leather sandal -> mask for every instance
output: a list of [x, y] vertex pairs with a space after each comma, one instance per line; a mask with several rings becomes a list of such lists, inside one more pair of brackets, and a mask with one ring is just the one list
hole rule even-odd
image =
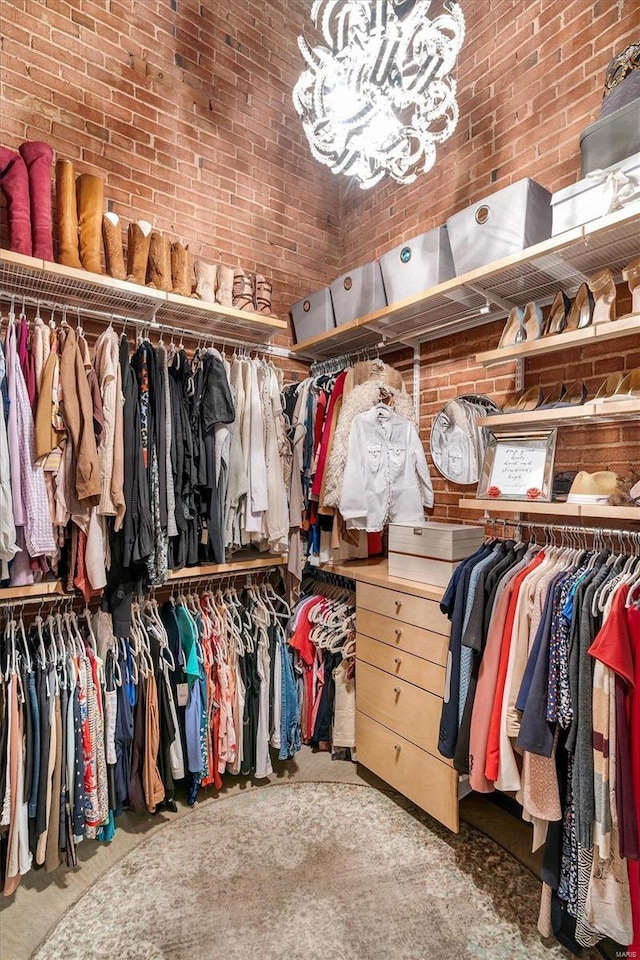
[[267, 280], [263, 275], [255, 274], [255, 301], [258, 313], [272, 317], [276, 316], [272, 313], [272, 295], [273, 287], [271, 281]]
[[560, 334], [566, 329], [568, 315], [571, 308], [571, 299], [562, 291], [558, 291], [552, 304], [551, 309], [544, 326], [543, 337]]
[[234, 308], [250, 312], [256, 312], [256, 306], [254, 298], [254, 290], [251, 278], [246, 274], [242, 268], [237, 268], [234, 272], [233, 295], [232, 304]]
[[588, 279], [588, 286], [594, 297], [595, 303], [593, 317], [593, 324], [607, 321], [616, 320], [616, 288], [613, 273], [609, 268], [603, 268]]

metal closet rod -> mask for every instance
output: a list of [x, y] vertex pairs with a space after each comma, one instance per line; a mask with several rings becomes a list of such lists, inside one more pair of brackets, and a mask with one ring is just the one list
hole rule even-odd
[[544, 531], [554, 530], [563, 533], [578, 533], [611, 537], [628, 536], [635, 538], [640, 538], [640, 530], [621, 528], [606, 528], [594, 526], [586, 526], [578, 524], [562, 524], [509, 520], [499, 517], [488, 516], [483, 518], [484, 523], [499, 524], [503, 527], [508, 526], [520, 528], [537, 529]]
[[37, 310], [43, 308], [53, 313], [60, 312], [64, 318], [69, 312], [76, 313], [79, 320], [81, 315], [123, 325], [123, 330], [128, 324], [150, 330], [162, 331], [196, 340], [229, 346], [235, 346], [285, 358], [296, 358], [289, 350], [269, 343], [259, 346], [254, 343], [226, 337], [186, 328], [179, 328], [169, 324], [161, 323], [152, 318], [136, 318], [109, 311], [99, 310], [79, 305], [70, 305], [25, 295], [21, 295], [0, 290], [0, 300], [11, 302], [11, 311], [15, 312], [15, 306], [22, 301], [22, 310], [27, 306], [33, 307]]

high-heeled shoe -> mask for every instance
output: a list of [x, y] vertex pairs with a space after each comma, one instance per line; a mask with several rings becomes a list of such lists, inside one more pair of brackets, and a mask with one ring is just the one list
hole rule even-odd
[[584, 329], [592, 324], [594, 307], [595, 303], [594, 298], [586, 283], [582, 283], [579, 288], [574, 299], [567, 319], [566, 330], [573, 330]]
[[566, 394], [567, 390], [566, 386], [562, 382], [551, 387], [548, 392], [545, 392], [543, 401], [539, 409], [551, 409], [560, 404]]
[[613, 396], [623, 380], [624, 374], [617, 372], [609, 375], [605, 381], [601, 385], [596, 392], [593, 399], [595, 401], [611, 398]]
[[611, 401], [631, 399], [640, 399], [640, 366], [626, 374], [621, 381], [614, 393], [610, 396], [603, 398], [606, 400]]
[[525, 305], [522, 323], [526, 341], [529, 342], [540, 338], [542, 334], [543, 318], [542, 311], [535, 302], [529, 302]]
[[539, 408], [544, 399], [543, 393], [539, 385], [509, 396], [504, 402], [502, 409], [502, 413], [529, 412]]
[[587, 282], [590, 290], [594, 296], [595, 304], [593, 314], [593, 323], [597, 324], [601, 322], [615, 320], [616, 314], [616, 287], [612, 271], [608, 268], [603, 268], [589, 278]]
[[622, 274], [624, 280], [627, 281], [632, 297], [632, 301], [631, 314], [640, 314], [640, 258], [637, 258], [624, 268]]
[[576, 380], [565, 388], [564, 396], [555, 405], [556, 408], [562, 408], [582, 405], [586, 402], [588, 394], [587, 388], [584, 382]]
[[562, 333], [566, 327], [568, 314], [571, 308], [571, 299], [562, 291], [558, 291], [552, 304], [551, 309], [544, 326], [543, 337], [545, 337]]
[[501, 348], [513, 345], [522, 342], [525, 338], [523, 331], [523, 313], [522, 309], [518, 307], [514, 307], [510, 312], [499, 342], [498, 347]]

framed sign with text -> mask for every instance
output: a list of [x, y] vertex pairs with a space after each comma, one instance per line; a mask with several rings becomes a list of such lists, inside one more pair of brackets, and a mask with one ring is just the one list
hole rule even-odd
[[557, 429], [552, 429], [524, 435], [518, 434], [488, 432], [487, 445], [477, 493], [479, 499], [497, 499], [547, 502], [551, 500]]

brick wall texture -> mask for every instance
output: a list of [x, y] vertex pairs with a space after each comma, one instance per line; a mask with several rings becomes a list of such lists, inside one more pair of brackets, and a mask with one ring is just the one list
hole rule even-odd
[[[82, 171], [104, 175], [106, 200], [125, 222], [143, 217], [188, 245], [195, 256], [244, 266], [273, 276], [275, 311], [284, 316], [292, 301], [418, 233], [445, 222], [452, 213], [526, 175], [554, 191], [580, 179], [579, 134], [598, 115], [605, 67], [615, 53], [640, 36], [640, 6], [633, 0], [464, 0], [467, 36], [457, 68], [461, 120], [453, 137], [439, 149], [435, 167], [409, 187], [386, 183], [366, 192], [336, 177], [313, 160], [291, 101], [291, 89], [302, 67], [296, 36], [311, 33], [307, 0], [1, 0], [0, 141], [15, 149], [23, 140], [44, 139]], [[513, 363], [485, 371], [474, 364], [474, 352], [498, 343], [500, 322], [422, 346], [420, 401], [421, 431], [427, 447], [432, 417], [446, 400], [462, 392], [488, 393], [499, 401], [514, 385]], [[583, 379], [592, 390], [613, 370], [640, 366], [639, 347], [628, 339], [526, 362], [526, 385]], [[558, 467], [607, 467], [626, 473], [638, 459], [640, 425], [564, 428], [558, 456]], [[433, 468], [438, 515], [461, 516], [456, 504], [462, 490], [441, 480]], [[5, 210], [0, 208], [0, 243], [6, 237]]]

